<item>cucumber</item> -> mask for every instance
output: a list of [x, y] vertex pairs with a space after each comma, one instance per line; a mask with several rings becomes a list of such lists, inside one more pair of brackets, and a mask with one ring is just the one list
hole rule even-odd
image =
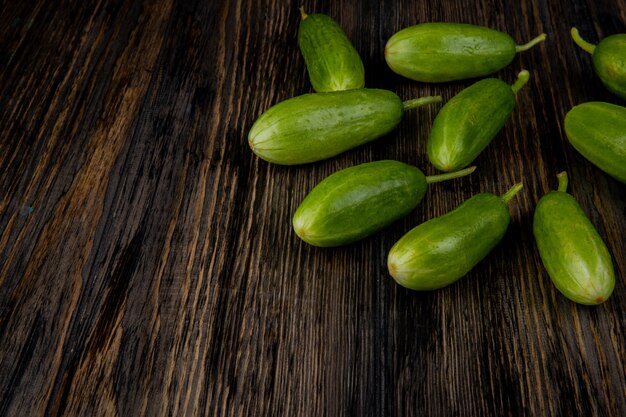
[[514, 41], [508, 34], [481, 26], [455, 23], [425, 23], [406, 28], [393, 35], [385, 45], [385, 58], [389, 66], [394, 72], [411, 79], [424, 82], [444, 82], [483, 76], [491, 74], [503, 68], [511, 63], [516, 53], [527, 50], [544, 40], [546, 35], [542, 34], [523, 45], [516, 45]]
[[588, 102], [576, 106], [569, 111], [565, 118], [565, 129], [566, 135], [573, 147], [587, 159], [599, 168], [626, 185], [626, 107], [602, 102]]
[[378, 138], [388, 133], [398, 125], [407, 109], [442, 101], [440, 96], [420, 98], [403, 102], [397, 95], [390, 91], [377, 89], [358, 89], [338, 92], [304, 94], [284, 101], [272, 107], [260, 116], [253, 125], [248, 136], [249, 145], [256, 155], [269, 162], [285, 165], [304, 164], [329, 158], [350, 149]]
[[297, 235], [306, 242], [314, 246], [325, 247], [339, 246], [354, 242], [372, 234], [404, 216], [416, 207], [423, 198], [429, 184], [467, 175], [474, 171], [474, 166], [459, 172], [427, 177], [418, 168], [401, 162], [390, 160], [383, 160], [359, 165], [341, 170], [324, 179], [308, 194], [297, 209], [293, 217], [293, 227]]
[[305, 61], [312, 86], [316, 92], [327, 92], [363, 88], [365, 80], [363, 63], [358, 53], [340, 26], [331, 17], [321, 14], [306, 15], [303, 6], [300, 10], [302, 17], [298, 33], [298, 44]]
[[401, 238], [391, 249], [388, 256], [388, 271], [399, 285], [414, 290], [435, 290], [452, 284], [465, 275], [499, 243], [508, 228], [510, 216], [507, 204], [522, 188], [522, 184], [518, 183], [500, 197], [490, 193], [478, 194], [467, 200], [454, 210], [444, 215], [427, 221], [414, 228]]
[[492, 140], [509, 118], [515, 107], [515, 94], [529, 79], [529, 72], [524, 70], [519, 73], [517, 81], [511, 86], [500, 80], [490, 78], [479, 81], [463, 90], [444, 105], [436, 117], [427, 144], [427, 151], [430, 162], [437, 168], [444, 171], [454, 171], [469, 165]]
[[596, 230], [575, 199], [566, 192], [568, 180], [566, 172], [561, 172], [558, 176], [559, 183], [558, 190], [550, 192], [541, 198], [535, 210], [533, 222], [533, 231], [542, 261], [553, 283], [561, 293], [574, 302], [587, 305], [600, 304], [608, 299], [615, 287], [615, 274], [609, 251]]
[[609, 36], [600, 41], [596, 46], [582, 39], [577, 29], [572, 27], [571, 35], [575, 43], [588, 53], [592, 54], [592, 59], [594, 70], [607, 89], [623, 99], [626, 99], [626, 34], [618, 34]]

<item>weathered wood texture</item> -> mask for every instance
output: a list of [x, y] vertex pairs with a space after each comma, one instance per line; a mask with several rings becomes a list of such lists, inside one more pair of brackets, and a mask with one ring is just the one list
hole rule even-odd
[[[532, 70], [532, 80], [518, 95], [518, 108], [496, 140], [476, 161], [479, 168], [471, 177], [432, 186], [419, 209], [383, 232], [349, 247], [323, 250], [302, 244], [291, 230], [290, 217], [305, 194], [327, 174], [358, 163], [389, 158], [412, 163], [433, 174], [425, 155], [425, 139], [439, 105], [411, 111], [398, 129], [386, 138], [324, 162], [300, 167], [276, 167], [254, 157], [247, 145], [247, 132], [255, 118], [271, 104], [311, 90], [296, 42], [300, 3], [273, 1], [129, 1], [28, 0], [2, 2], [0, 15], [0, 416], [61, 416], [626, 416], [626, 242], [626, 187], [601, 172], [574, 151], [563, 134], [563, 115], [576, 103], [597, 100], [626, 104], [606, 91], [593, 73], [590, 57], [572, 44], [567, 31], [575, 24], [590, 41], [625, 30], [626, 6], [622, 0], [583, 1], [307, 1], [306, 10], [326, 13], [339, 20], [365, 61], [368, 86], [391, 89], [405, 99], [437, 93], [449, 98], [472, 81], [431, 86], [410, 81], [391, 73], [383, 59], [384, 42], [398, 29], [423, 21], [456, 21], [485, 25], [508, 32], [520, 43], [546, 31], [548, 42], [520, 55], [496, 76], [511, 83], [521, 68]], [[439, 291], [421, 294], [398, 287], [386, 272], [386, 254], [394, 242], [415, 224], [448, 211], [478, 191], [501, 192], [522, 179], [526, 188], [511, 205], [513, 221], [503, 243], [460, 282]], [[597, 308], [573, 305], [555, 290], [540, 262], [531, 231], [533, 208], [540, 196], [556, 186], [556, 172], [569, 171], [571, 190], [607, 242], [619, 277], [612, 299]]]

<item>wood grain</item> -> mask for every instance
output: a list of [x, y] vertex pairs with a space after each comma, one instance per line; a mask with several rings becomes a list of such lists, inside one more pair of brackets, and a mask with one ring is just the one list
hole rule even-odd
[[[262, 111], [281, 100], [312, 90], [296, 42], [300, 2], [238, 1], [24, 0], [0, 4], [0, 374], [0, 416], [291, 416], [625, 416], [626, 399], [626, 187], [601, 172], [573, 150], [564, 135], [563, 116], [574, 104], [595, 100], [626, 104], [606, 91], [593, 73], [590, 57], [569, 40], [569, 28], [575, 24], [590, 42], [625, 30], [626, 6], [621, 0], [507, 2], [503, 0], [409, 2], [337, 0], [304, 2], [308, 11], [329, 14], [341, 24], [366, 62], [366, 86], [393, 90], [405, 99], [438, 93], [448, 99], [473, 81], [428, 85], [406, 80], [390, 72], [382, 57], [386, 40], [399, 29], [423, 21], [453, 21], [485, 25], [510, 33], [520, 44], [545, 31], [546, 43], [520, 55], [495, 77], [511, 82], [523, 67], [533, 72], [530, 83], [517, 95], [518, 109], [491, 146], [476, 160], [479, 170], [468, 178], [432, 185], [422, 205], [404, 220], [355, 245], [327, 250], [307, 246], [291, 231], [290, 217], [307, 192], [326, 175], [357, 163], [394, 158], [435, 173], [425, 156], [425, 141], [438, 105], [411, 111], [396, 131], [380, 140], [326, 161], [299, 167], [273, 166], [255, 157], [247, 146], [247, 130]], [[526, 188], [511, 205], [512, 223], [502, 243], [464, 279], [447, 288], [425, 294], [397, 287], [386, 271], [386, 255], [392, 244], [417, 223], [446, 212], [479, 191], [501, 192], [522, 179]], [[555, 290], [542, 265], [532, 237], [532, 212], [539, 197], [556, 186], [556, 172], [568, 170], [571, 190], [613, 253], [618, 280], [613, 297], [593, 309], [572, 304]]]

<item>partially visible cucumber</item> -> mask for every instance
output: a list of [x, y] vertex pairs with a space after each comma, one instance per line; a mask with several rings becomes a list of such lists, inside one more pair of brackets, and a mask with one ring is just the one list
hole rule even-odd
[[626, 107], [602, 102], [588, 102], [576, 106], [569, 111], [565, 118], [565, 131], [568, 138], [573, 147], [592, 163], [626, 185]]
[[608, 90], [619, 96], [623, 99], [626, 99], [626, 34], [618, 34], [609, 36], [603, 39], [596, 45], [583, 40], [576, 28], [571, 28], [571, 35], [576, 44], [584, 50], [592, 55], [593, 66], [596, 73]]

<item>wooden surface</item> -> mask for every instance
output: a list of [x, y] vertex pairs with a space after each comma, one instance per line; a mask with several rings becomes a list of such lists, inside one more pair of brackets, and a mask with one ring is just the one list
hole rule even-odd
[[[382, 54], [387, 39], [401, 28], [423, 21], [469, 22], [508, 31], [520, 44], [545, 31], [547, 42], [519, 56], [495, 76], [511, 83], [522, 67], [532, 71], [532, 80], [517, 96], [518, 108], [497, 138], [477, 160], [478, 170], [471, 177], [431, 186], [421, 207], [383, 232], [348, 247], [324, 250], [307, 246], [291, 231], [290, 217], [307, 192], [326, 175], [355, 163], [396, 158], [435, 174], [425, 155], [425, 140], [439, 105], [411, 111], [395, 132], [380, 140], [327, 161], [300, 167], [273, 166], [255, 157], [247, 146], [247, 132], [256, 117], [273, 103], [311, 90], [297, 45], [298, 2], [260, 1], [76, 1], [8, 0], [0, 8], [0, 416], [626, 416], [626, 188], [584, 160], [565, 140], [562, 118], [574, 104], [594, 100], [626, 104], [606, 91], [593, 73], [590, 57], [573, 44], [567, 31], [574, 24], [589, 41], [625, 31], [626, 7], [624, 1], [427, 1], [393, 2], [339, 0], [304, 2], [308, 12], [325, 12], [339, 21], [366, 62], [366, 86], [390, 89], [405, 99], [438, 93], [448, 99], [473, 81], [427, 85], [404, 79], [388, 70]], [[479, 191], [501, 192], [522, 179], [526, 188], [511, 204], [512, 222], [503, 242], [463, 280], [438, 292], [418, 293], [399, 288], [386, 272], [386, 255], [392, 244], [417, 223], [446, 212]], [[613, 296], [600, 307], [577, 306], [556, 292], [540, 262], [532, 234], [532, 211], [539, 197], [556, 186], [556, 172], [568, 170], [572, 192], [597, 227], [613, 255], [618, 278]]]

